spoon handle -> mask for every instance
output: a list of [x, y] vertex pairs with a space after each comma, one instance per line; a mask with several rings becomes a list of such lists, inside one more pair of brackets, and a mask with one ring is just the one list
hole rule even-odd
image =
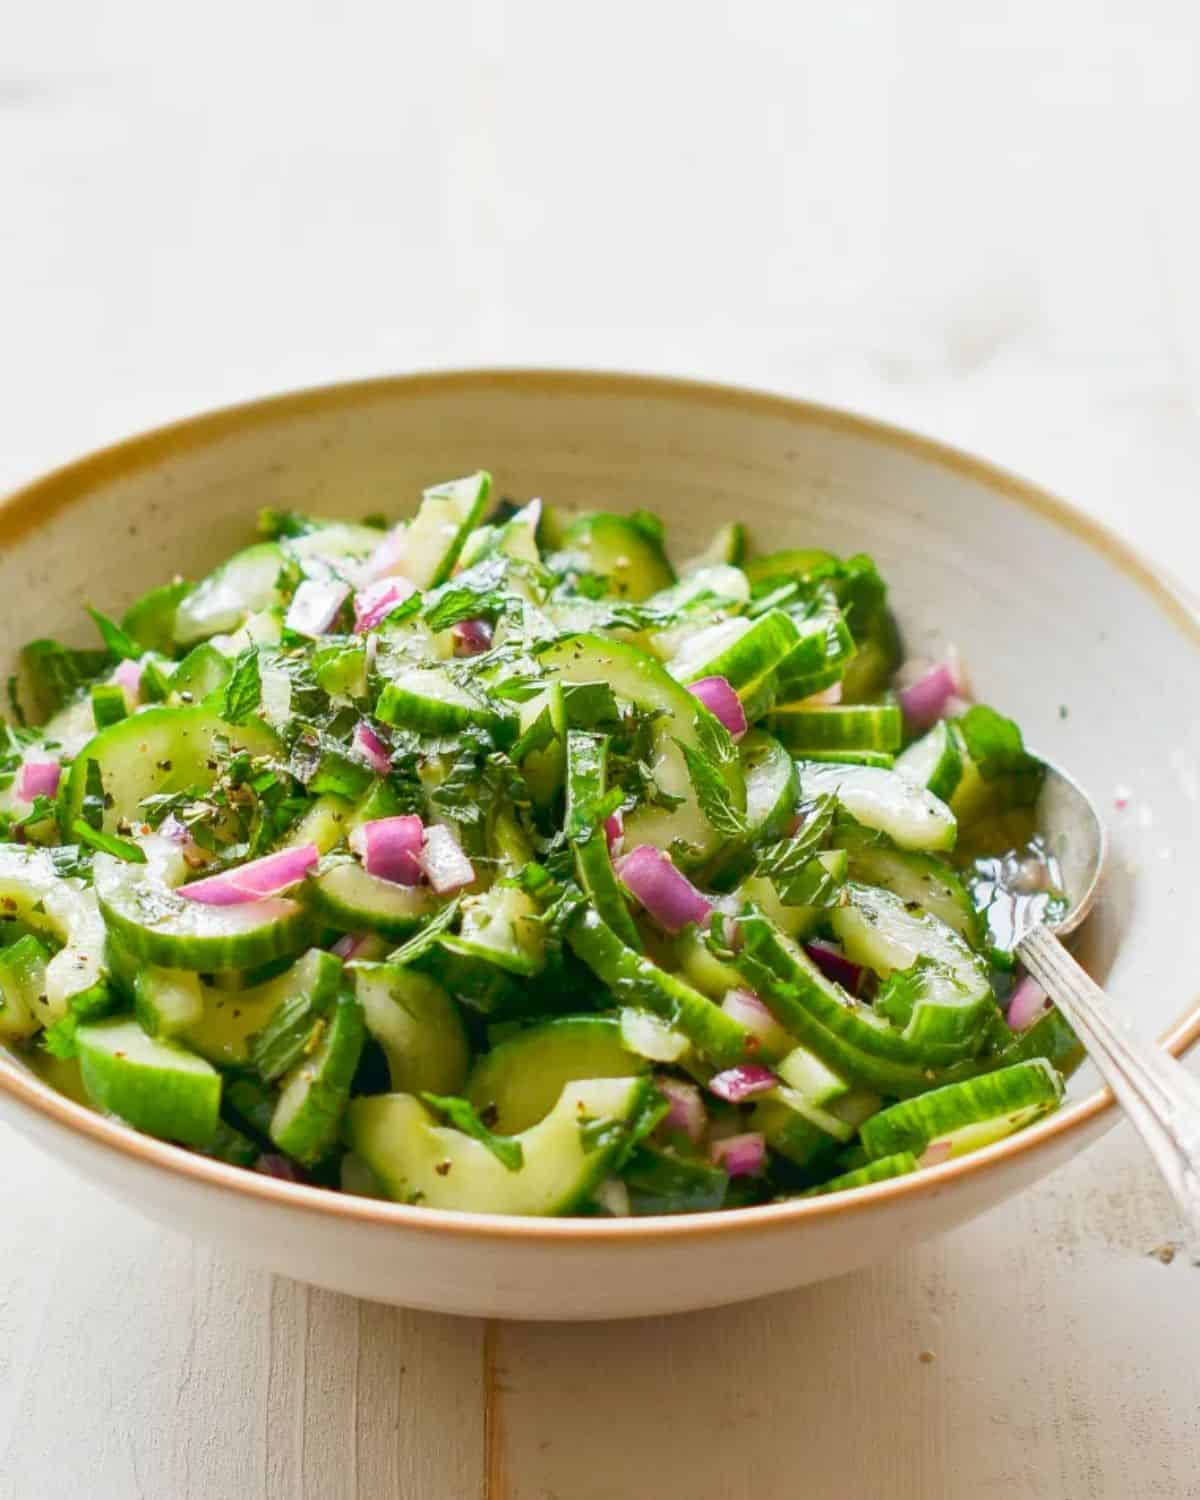
[[1058, 1005], [1075, 1030], [1090, 1057], [1144, 1141], [1184, 1217], [1192, 1259], [1200, 1249], [1200, 1086], [1179, 1062], [1155, 1044], [1133, 1035], [1108, 998], [1047, 928], [1038, 925], [1021, 940], [1016, 951], [1029, 972]]

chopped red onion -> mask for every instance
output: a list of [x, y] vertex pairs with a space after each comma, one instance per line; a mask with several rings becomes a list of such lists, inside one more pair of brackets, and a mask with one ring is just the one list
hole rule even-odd
[[766, 1149], [764, 1137], [758, 1132], [749, 1132], [728, 1137], [712, 1142], [711, 1159], [726, 1170], [731, 1177], [760, 1175], [766, 1168]]
[[385, 777], [390, 773], [390, 760], [387, 747], [381, 739], [364, 720], [356, 726], [352, 739], [352, 748], [371, 768], [378, 776]]
[[388, 532], [367, 559], [358, 573], [365, 584], [400, 572], [405, 553], [405, 543], [406, 523], [400, 523]]
[[483, 619], [471, 619], [460, 622], [453, 626], [451, 631], [455, 655], [462, 657], [482, 654], [491, 648], [493, 637], [492, 625]]
[[620, 879], [650, 915], [669, 933], [675, 934], [690, 922], [704, 923], [713, 909], [711, 901], [695, 888], [675, 866], [664, 852], [650, 845], [641, 845], [616, 862], [616, 870]]
[[957, 651], [949, 646], [944, 660], [936, 663], [912, 661], [901, 667], [898, 676], [901, 686], [898, 693], [898, 699], [908, 728], [918, 730], [928, 729], [941, 718], [957, 716], [969, 706], [967, 688]]
[[32, 803], [37, 795], [53, 798], [56, 794], [61, 774], [61, 765], [56, 761], [25, 761], [22, 766], [17, 781], [17, 796], [22, 800]]
[[769, 1091], [778, 1086], [779, 1079], [768, 1069], [758, 1064], [740, 1064], [716, 1074], [708, 1083], [709, 1090], [718, 1097], [733, 1104], [760, 1093]]
[[111, 681], [122, 687], [131, 706], [137, 706], [140, 700], [140, 688], [143, 666], [137, 661], [126, 659], [120, 662], [112, 674]]
[[745, 734], [748, 728], [748, 722], [741, 702], [729, 681], [721, 676], [709, 676], [690, 683], [687, 689], [702, 702], [724, 726], [735, 740]]
[[254, 1170], [282, 1181], [297, 1183], [304, 1183], [308, 1182], [307, 1174], [296, 1164], [286, 1157], [278, 1153], [263, 1153], [256, 1160]]
[[738, 988], [727, 992], [720, 1008], [732, 1019], [736, 1021], [754, 1036], [761, 1045], [780, 1051], [786, 1051], [793, 1045], [786, 1031], [780, 1025], [758, 995], [747, 989]]
[[297, 634], [317, 639], [328, 630], [335, 620], [350, 591], [347, 583], [334, 579], [305, 579], [297, 588], [284, 619], [287, 628]]
[[415, 586], [408, 580], [397, 576], [378, 579], [359, 591], [354, 598], [355, 623], [354, 627], [355, 633], [363, 633], [373, 630], [395, 609], [415, 592]]
[[354, 958], [361, 948], [370, 942], [371, 934], [356, 934], [346, 933], [331, 946], [331, 952], [344, 961], [348, 961]]
[[1018, 1033], [1026, 1031], [1051, 1008], [1051, 1002], [1045, 990], [1031, 976], [1025, 975], [1013, 990], [1006, 1013], [1006, 1019], [1011, 1030]]
[[825, 976], [841, 986], [853, 995], [858, 995], [861, 984], [863, 968], [847, 959], [839, 946], [819, 939], [804, 944], [805, 952]]
[[473, 866], [451, 831], [443, 825], [432, 825], [425, 829], [425, 842], [420, 858], [421, 869], [437, 894], [449, 894], [472, 884], [476, 877]]
[[662, 1122], [664, 1128], [683, 1131], [694, 1144], [703, 1137], [707, 1123], [707, 1115], [700, 1090], [694, 1085], [666, 1076], [658, 1076], [655, 1081], [655, 1086], [668, 1102], [670, 1107]]
[[617, 851], [624, 841], [624, 830], [623, 813], [619, 808], [605, 820], [604, 828], [608, 848], [610, 855]]
[[299, 847], [282, 850], [236, 868], [179, 887], [178, 894], [188, 899], [211, 905], [232, 905], [261, 900], [274, 896], [300, 881], [319, 861], [319, 852], [314, 842]]
[[365, 822], [354, 829], [349, 838], [350, 847], [362, 857], [368, 874], [390, 882], [410, 886], [420, 884], [423, 872], [421, 859], [424, 841], [424, 825], [418, 815], [399, 815]]

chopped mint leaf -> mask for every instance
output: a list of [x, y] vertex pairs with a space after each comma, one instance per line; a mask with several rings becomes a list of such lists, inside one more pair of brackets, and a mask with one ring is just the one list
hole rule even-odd
[[563, 683], [563, 696], [566, 719], [569, 727], [577, 729], [592, 729], [617, 725], [620, 721], [620, 712], [611, 686], [606, 681]]
[[52, 1055], [65, 1060], [77, 1056], [76, 1032], [79, 1025], [104, 1017], [116, 1008], [119, 997], [114, 989], [102, 980], [87, 990], [72, 997], [66, 1014], [46, 1028], [41, 1039], [41, 1046]]
[[10, 674], [7, 679], [6, 690], [9, 709], [16, 724], [20, 727], [25, 727], [27, 721], [25, 713], [19, 699], [17, 677]]
[[256, 529], [261, 536], [271, 540], [300, 537], [320, 528], [320, 524], [302, 513], [290, 510], [267, 507], [259, 510]]
[[700, 753], [706, 758], [717, 765], [731, 764], [737, 760], [736, 746], [729, 732], [715, 716], [708, 712], [697, 713], [694, 723]]
[[137, 660], [142, 654], [142, 649], [124, 630], [108, 617], [88, 604], [85, 610], [95, 624], [109, 653], [118, 659], [126, 659]]
[[315, 987], [285, 998], [251, 1042], [251, 1060], [256, 1070], [265, 1082], [274, 1084], [317, 1048], [325, 1028], [325, 1015], [328, 1009], [328, 998]]
[[1021, 733], [1016, 723], [984, 705], [974, 705], [955, 721], [962, 735], [968, 754], [985, 782], [1010, 777], [1014, 784], [1014, 800], [1021, 804], [1032, 803], [1036, 798], [1044, 772], [1043, 764], [1025, 750]]
[[716, 831], [731, 837], [742, 834], [745, 830], [744, 819], [733, 803], [729, 788], [713, 760], [700, 751], [677, 739], [676, 743], [684, 755], [688, 773], [703, 815]]
[[403, 966], [410, 966], [436, 945], [441, 935], [453, 925], [459, 914], [460, 899], [456, 897], [428, 920], [416, 934], [388, 955], [387, 963]]
[[35, 716], [44, 721], [74, 699], [80, 687], [104, 671], [112, 661], [108, 651], [76, 650], [51, 639], [38, 639], [27, 644], [22, 650], [21, 657]]
[[759, 858], [757, 873], [770, 879], [782, 903], [786, 906], [800, 906], [824, 908], [839, 905], [842, 899], [843, 881], [829, 871], [817, 856], [793, 858], [786, 844], [775, 844], [763, 850]]
[[528, 755], [546, 748], [558, 737], [548, 704], [539, 713], [529, 726], [514, 743], [509, 753], [512, 760], [518, 764]]
[[106, 795], [99, 763], [93, 758], [88, 758], [85, 768], [85, 790], [81, 805], [81, 819], [90, 830], [98, 830], [102, 827], [104, 814], [106, 807]]
[[236, 659], [231, 674], [225, 683], [218, 716], [225, 722], [234, 725], [244, 724], [255, 712], [262, 702], [262, 688], [258, 647], [253, 645], [244, 649]]
[[441, 1096], [423, 1091], [420, 1096], [427, 1106], [444, 1116], [453, 1127], [476, 1140], [485, 1147], [510, 1171], [520, 1170], [524, 1163], [523, 1149], [519, 1140], [494, 1133], [483, 1123], [474, 1107], [468, 1100], [453, 1096]]
[[[90, 825], [80, 816], [71, 823], [71, 832], [80, 843], [129, 863], [146, 863], [146, 855], [143, 849], [132, 840], [102, 831]], [[95, 765], [95, 761], [89, 761], [89, 765]]]

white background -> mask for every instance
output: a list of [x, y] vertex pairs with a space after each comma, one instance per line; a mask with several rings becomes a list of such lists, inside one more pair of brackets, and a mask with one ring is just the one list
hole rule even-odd
[[[0, 19], [0, 488], [119, 435], [202, 408], [281, 388], [377, 372], [473, 363], [560, 363], [676, 372], [774, 387], [895, 419], [1005, 462], [1109, 521], [1192, 585], [1200, 587], [1195, 490], [1200, 444], [1200, 290], [1198, 11], [1193, 3], [977, 3], [548, 3], [172, 3], [10, 0]], [[591, 1500], [620, 1495], [965, 1497], [1180, 1497], [1197, 1493], [1200, 1303], [1195, 1272], [1148, 1257], [1174, 1230], [1167, 1205], [1124, 1129], [1029, 1198], [880, 1271], [749, 1309], [632, 1329], [523, 1331], [386, 1312], [244, 1272], [128, 1217], [0, 1131], [0, 1497], [4, 1500], [381, 1495]]]

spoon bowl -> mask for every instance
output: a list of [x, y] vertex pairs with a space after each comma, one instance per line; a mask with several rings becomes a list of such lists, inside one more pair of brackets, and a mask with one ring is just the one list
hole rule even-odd
[[1075, 779], [1052, 762], [1040, 757], [1047, 770], [1035, 809], [1035, 820], [1049, 851], [1057, 861], [1062, 879], [1062, 890], [1068, 902], [1067, 910], [1059, 919], [1045, 923], [1061, 938], [1075, 932], [1087, 918], [1095, 903], [1108, 859], [1108, 836], [1103, 823], [1091, 799]]

